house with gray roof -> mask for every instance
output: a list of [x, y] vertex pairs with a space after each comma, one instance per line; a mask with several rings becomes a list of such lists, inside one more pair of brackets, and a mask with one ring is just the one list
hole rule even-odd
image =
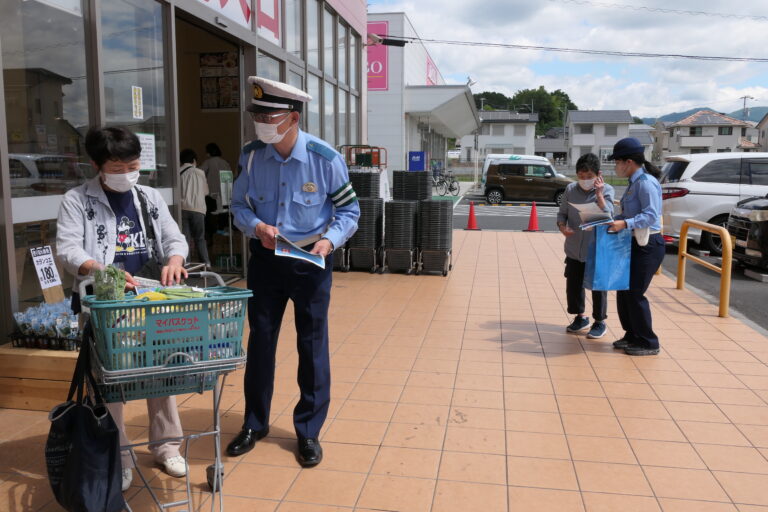
[[611, 154], [614, 144], [619, 140], [629, 136], [629, 127], [634, 122], [629, 110], [572, 110], [568, 112], [566, 122], [570, 138], [568, 142], [569, 158], [569, 164], [574, 164], [581, 155], [591, 152], [599, 156], [602, 161], [607, 161], [607, 156]]
[[701, 110], [669, 126], [669, 155], [701, 153], [759, 151], [758, 138], [758, 130], [752, 124], [712, 110]]
[[[497, 153], [534, 155], [534, 143], [536, 127], [539, 117], [537, 113], [521, 113], [504, 110], [480, 111], [478, 114], [481, 122], [477, 140], [478, 159], [484, 159], [486, 154]], [[474, 152], [474, 133], [461, 138], [460, 142], [462, 150], [461, 160], [471, 160], [475, 158]]]

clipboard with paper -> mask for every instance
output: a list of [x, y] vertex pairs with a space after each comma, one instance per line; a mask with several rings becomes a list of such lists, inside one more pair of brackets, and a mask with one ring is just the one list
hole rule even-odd
[[611, 212], [602, 210], [594, 201], [590, 203], [577, 204], [575, 203], [568, 203], [572, 206], [579, 212], [581, 223], [579, 227], [583, 230], [590, 229], [596, 226], [606, 224], [613, 222], [613, 218]]

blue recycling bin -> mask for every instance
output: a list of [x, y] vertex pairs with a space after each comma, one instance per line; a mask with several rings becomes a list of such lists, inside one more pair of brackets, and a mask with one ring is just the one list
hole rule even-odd
[[408, 166], [408, 171], [422, 171], [426, 170], [426, 152], [422, 151], [409, 151]]

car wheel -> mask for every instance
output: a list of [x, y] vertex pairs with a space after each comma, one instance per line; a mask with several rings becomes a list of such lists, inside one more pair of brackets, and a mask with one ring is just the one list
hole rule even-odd
[[[712, 256], [722, 256], [722, 242], [720, 236], [707, 232], [702, 232], [702, 235], [700, 245], [703, 249], [708, 250]], [[728, 216], [724, 215], [713, 218], [707, 222], [718, 226], [727, 227]]]
[[493, 189], [486, 194], [486, 198], [489, 204], [500, 204], [503, 200], [503, 195], [501, 191], [497, 189]]
[[559, 206], [561, 205], [564, 195], [564, 191], [561, 190], [556, 193], [554, 198], [554, 202]]

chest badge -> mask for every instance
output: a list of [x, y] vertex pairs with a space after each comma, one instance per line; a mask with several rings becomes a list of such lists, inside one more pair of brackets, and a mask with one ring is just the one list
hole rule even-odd
[[303, 192], [312, 193], [317, 192], [317, 186], [316, 184], [311, 182], [306, 182], [302, 187]]

